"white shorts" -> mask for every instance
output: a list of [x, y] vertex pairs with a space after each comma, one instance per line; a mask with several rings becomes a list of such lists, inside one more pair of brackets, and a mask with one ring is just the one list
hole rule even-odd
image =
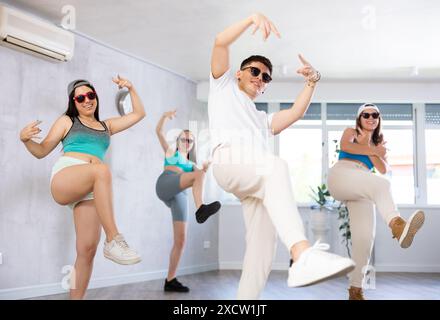
[[[79, 159], [71, 157], [65, 156], [61, 156], [54, 165], [52, 169], [50, 181], [50, 185], [52, 182], [52, 180], [56, 173], [57, 173], [61, 170], [67, 167], [84, 164], [89, 164], [89, 162]], [[93, 192], [90, 192], [82, 199], [78, 201], [68, 204], [68, 205], [72, 210], [80, 201], [90, 200], [94, 199], [94, 197]]]

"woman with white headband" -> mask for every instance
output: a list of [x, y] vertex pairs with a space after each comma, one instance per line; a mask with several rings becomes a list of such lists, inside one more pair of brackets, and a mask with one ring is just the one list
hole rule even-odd
[[356, 128], [346, 128], [343, 134], [340, 143], [339, 161], [329, 170], [328, 185], [331, 195], [337, 200], [345, 202], [349, 213], [352, 242], [352, 258], [355, 262], [356, 266], [349, 276], [350, 287], [349, 292], [349, 300], [363, 300], [362, 285], [369, 262], [374, 241], [375, 229], [375, 208], [376, 206], [381, 216], [390, 228], [393, 238], [397, 239], [401, 248], [408, 248], [412, 243], [414, 236], [424, 223], [424, 212], [420, 210], [415, 211], [407, 221], [402, 218], [392, 197], [390, 182], [385, 178], [372, 172], [373, 167], [382, 174], [386, 174], [390, 170], [387, 161], [387, 151], [381, 128], [382, 121], [379, 108], [373, 104], [363, 104], [357, 111]]

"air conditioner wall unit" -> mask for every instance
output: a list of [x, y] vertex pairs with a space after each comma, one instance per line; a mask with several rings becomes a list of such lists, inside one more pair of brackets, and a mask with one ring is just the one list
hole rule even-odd
[[61, 61], [68, 61], [72, 59], [74, 51], [74, 34], [66, 30], [22, 12], [0, 4], [0, 44], [12, 48], [42, 57], [50, 60]]

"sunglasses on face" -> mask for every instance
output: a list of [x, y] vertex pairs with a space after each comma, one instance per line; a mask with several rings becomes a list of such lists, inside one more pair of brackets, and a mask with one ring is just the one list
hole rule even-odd
[[[240, 70], [243, 70], [250, 69], [250, 72], [253, 77], [258, 77], [262, 71], [259, 68], [250, 66], [251, 67], [246, 67]], [[263, 72], [262, 75], [262, 80], [264, 83], [268, 83], [272, 81], [272, 80], [271, 76], [267, 73]]]
[[81, 94], [73, 98], [76, 102], [81, 103], [83, 103], [85, 101], [86, 97], [90, 100], [95, 100], [96, 98], [96, 93], [91, 91], [85, 94]]
[[367, 113], [365, 112], [360, 115], [365, 119], [369, 119], [370, 117], [370, 116], [374, 119], [378, 119], [380, 115], [381, 114], [377, 112], [371, 113]]
[[185, 138], [180, 138], [180, 142], [185, 143], [191, 144], [195, 141], [193, 139]]

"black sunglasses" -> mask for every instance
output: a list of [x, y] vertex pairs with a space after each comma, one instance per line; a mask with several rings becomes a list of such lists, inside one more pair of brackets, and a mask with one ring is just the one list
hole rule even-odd
[[[250, 72], [253, 77], [257, 77], [260, 75], [261, 71], [259, 68], [251, 66], [240, 69], [243, 70], [250, 69]], [[272, 81], [272, 80], [271, 76], [267, 73], [263, 72], [262, 75], [262, 80], [264, 83], [268, 83]]]
[[96, 93], [91, 91], [85, 94], [81, 94], [77, 96], [76, 96], [72, 99], [79, 103], [83, 103], [85, 101], [86, 97], [90, 100], [95, 100], [96, 98]]
[[370, 114], [374, 120], [375, 119], [379, 118], [380, 114], [381, 113], [376, 112], [372, 113], [368, 113], [364, 112], [360, 115], [365, 119], [369, 119], [370, 118]]

